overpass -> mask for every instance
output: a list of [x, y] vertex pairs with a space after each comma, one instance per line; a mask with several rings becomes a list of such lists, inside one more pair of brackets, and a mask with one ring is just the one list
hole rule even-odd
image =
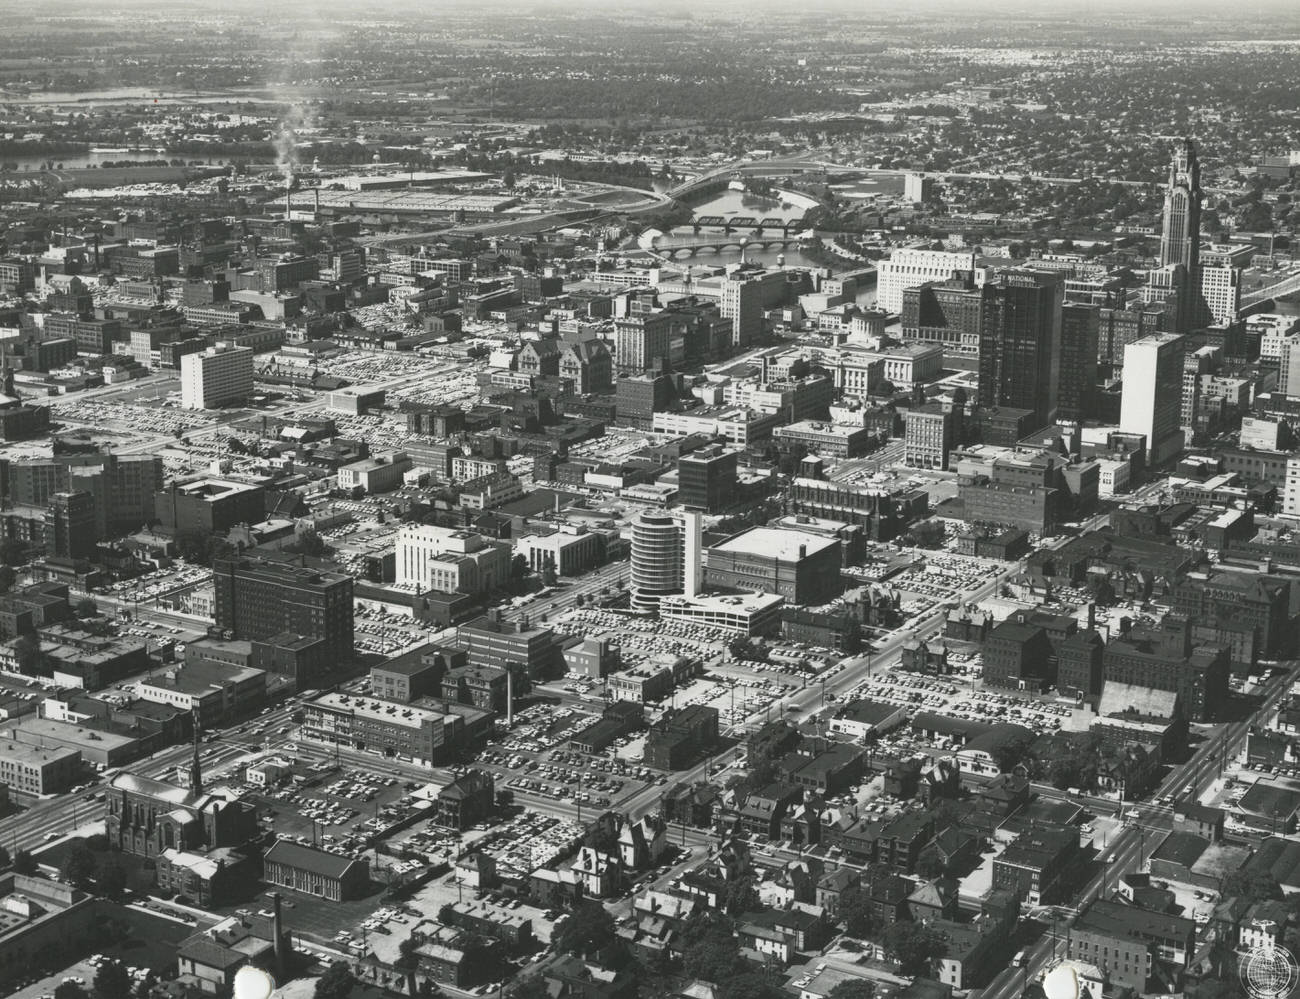
[[665, 191], [665, 196], [679, 200], [708, 193], [724, 188], [733, 180], [742, 180], [746, 177], [782, 177], [826, 170], [828, 165], [818, 161], [796, 159], [788, 160], [741, 161], [725, 165], [685, 181]]

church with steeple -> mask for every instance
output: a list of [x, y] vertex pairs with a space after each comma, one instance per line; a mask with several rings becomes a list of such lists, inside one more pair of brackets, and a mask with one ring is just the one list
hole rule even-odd
[[110, 781], [107, 792], [107, 834], [113, 847], [123, 852], [154, 859], [167, 850], [202, 851], [243, 846], [258, 835], [256, 808], [234, 791], [224, 788], [206, 789], [201, 754], [201, 725], [195, 711], [194, 722], [193, 752], [187, 780], [182, 784], [123, 772]]

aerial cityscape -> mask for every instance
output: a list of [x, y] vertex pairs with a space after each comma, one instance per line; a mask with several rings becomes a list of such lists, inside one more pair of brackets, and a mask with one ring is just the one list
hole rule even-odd
[[1287, 999], [1300, 989], [1300, 249], [1300, 5], [1202, 3], [738, 2], [150, 3], [38, 11], [2, 0], [11, 44], [0, 70], [0, 995], [29, 999], [1057, 999]]

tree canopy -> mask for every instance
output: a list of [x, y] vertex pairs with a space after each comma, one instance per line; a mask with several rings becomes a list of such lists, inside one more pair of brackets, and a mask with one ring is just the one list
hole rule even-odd
[[867, 891], [859, 886], [851, 886], [841, 892], [838, 908], [838, 913], [844, 923], [846, 931], [850, 936], [862, 938], [869, 937], [878, 929], [878, 920], [873, 910]]
[[581, 957], [591, 955], [611, 945], [616, 938], [614, 919], [600, 902], [588, 899], [580, 902], [572, 911], [569, 917], [557, 927], [553, 936], [553, 944], [557, 950]]
[[333, 961], [317, 981], [314, 991], [314, 999], [349, 999], [357, 983], [355, 976], [350, 969], [347, 963], [343, 961]]
[[99, 872], [96, 881], [99, 890], [102, 894], [111, 899], [119, 899], [127, 888], [127, 875], [122, 865], [115, 860], [106, 864]]
[[529, 976], [517, 979], [507, 993], [509, 999], [550, 999], [549, 992], [544, 978], [540, 975], [529, 975]]
[[685, 934], [686, 944], [683, 950], [683, 968], [689, 976], [717, 984], [727, 980], [739, 973], [744, 964], [740, 954], [740, 944], [734, 933], [734, 925], [728, 917], [720, 913], [710, 911], [694, 916], [687, 924]]
[[753, 912], [760, 908], [761, 904], [755, 880], [752, 875], [745, 875], [730, 882], [725, 893], [724, 906], [729, 915], [738, 916], [746, 912]]
[[63, 860], [61, 871], [63, 878], [70, 884], [78, 888], [85, 888], [96, 873], [96, 864], [95, 857], [82, 840], [75, 840], [69, 846]]
[[828, 994], [828, 999], [874, 999], [875, 991], [875, 986], [870, 980], [863, 978], [852, 978], [839, 982]]
[[921, 975], [928, 973], [932, 961], [936, 958], [942, 956], [946, 949], [946, 940], [940, 932], [924, 924], [902, 921], [888, 925], [884, 933], [885, 946], [897, 959], [904, 974]]
[[94, 990], [99, 999], [128, 999], [131, 993], [131, 979], [126, 967], [119, 962], [109, 960], [100, 965], [93, 982]]
[[781, 999], [784, 995], [781, 985], [781, 979], [772, 971], [765, 969], [756, 969], [743, 971], [719, 982], [717, 992], [718, 999]]
[[1220, 895], [1225, 898], [1232, 897], [1240, 898], [1252, 903], [1269, 900], [1281, 900], [1284, 894], [1277, 881], [1265, 873], [1241, 869], [1230, 873], [1223, 878]]

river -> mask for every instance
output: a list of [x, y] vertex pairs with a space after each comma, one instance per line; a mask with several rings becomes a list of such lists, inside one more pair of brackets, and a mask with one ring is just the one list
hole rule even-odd
[[271, 104], [284, 103], [283, 99], [266, 96], [264, 91], [205, 92], [201, 93], [151, 90], [129, 87], [74, 92], [52, 91], [33, 91], [28, 93], [0, 92], [0, 103], [30, 105], [99, 105], [141, 103], [176, 105], [206, 105]]
[[45, 164], [53, 161], [56, 169], [72, 170], [100, 166], [107, 162], [132, 161], [141, 162], [161, 159], [168, 160], [174, 157], [193, 158], [202, 158], [193, 154], [174, 154], [152, 148], [149, 149], [122, 150], [76, 153], [53, 153], [42, 155], [29, 155], [5, 158], [7, 162], [17, 163], [19, 171], [36, 172]]
[[[694, 217], [711, 216], [734, 217], [738, 216], [773, 217], [788, 221], [801, 219], [816, 203], [810, 198], [800, 195], [784, 195], [777, 201], [757, 201], [743, 192], [727, 189], [691, 207]], [[773, 266], [783, 261], [787, 266], [813, 268], [823, 265], [798, 251], [797, 245], [784, 248], [764, 249], [746, 248], [745, 257], [747, 261]], [[678, 258], [677, 265], [696, 263], [702, 266], [715, 266], [740, 261], [740, 249], [727, 249], [717, 253], [706, 252], [694, 257]], [[665, 241], [697, 239], [692, 225], [677, 227], [666, 234]], [[889, 192], [892, 178], [867, 178], [854, 186], [864, 189], [879, 181], [881, 193]], [[868, 305], [874, 303], [875, 289], [874, 285], [862, 290], [858, 297], [859, 304]], [[705, 229], [700, 234], [712, 234], [720, 231]], [[898, 178], [897, 187], [901, 191], [902, 181]]]

